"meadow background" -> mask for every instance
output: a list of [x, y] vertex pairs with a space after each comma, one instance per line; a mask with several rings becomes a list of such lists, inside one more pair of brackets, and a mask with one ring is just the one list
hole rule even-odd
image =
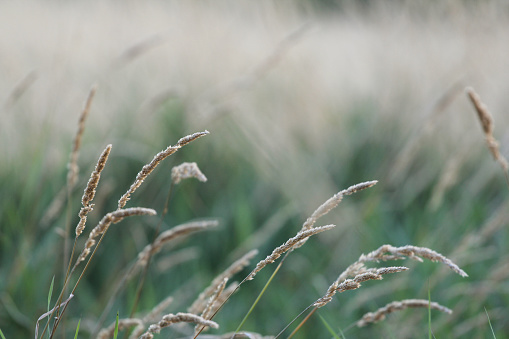
[[[505, 338], [509, 332], [508, 188], [503, 174], [487, 150], [478, 120], [463, 88], [473, 86], [493, 113], [502, 154], [508, 155], [509, 143], [509, 8], [504, 1], [395, 2], [305, 1], [46, 1], [21, 0], [0, 2], [0, 146], [0, 327], [7, 339], [33, 336], [36, 319], [46, 311], [48, 291], [53, 275], [57, 292], [61, 286], [63, 242], [61, 233], [70, 212], [72, 230], [76, 226], [81, 193], [100, 153], [110, 142], [114, 147], [98, 188], [95, 211], [89, 215], [88, 230], [107, 212], [115, 209], [119, 197], [131, 184], [140, 168], [161, 150], [185, 135], [206, 129], [211, 133], [187, 146], [161, 164], [128, 203], [161, 211], [170, 185], [170, 169], [184, 161], [196, 161], [208, 179], [207, 183], [189, 180], [176, 186], [163, 226], [165, 230], [192, 219], [218, 218], [218, 230], [197, 234], [154, 258], [138, 310], [147, 311], [170, 294], [176, 298], [169, 311], [184, 311], [202, 289], [229, 264], [254, 247], [260, 251], [251, 266], [235, 278], [240, 281], [260, 259], [297, 232], [313, 210], [336, 192], [362, 181], [380, 180], [377, 186], [347, 198], [319, 224], [337, 223], [336, 229], [315, 237], [289, 257], [243, 329], [273, 336], [319, 296], [352, 261], [384, 244], [427, 246], [449, 257], [471, 276], [462, 279], [437, 263], [402, 262], [412, 270], [364, 284], [361, 289], [341, 294], [318, 312], [335, 330], [347, 328], [361, 316], [393, 300], [428, 297], [454, 310], [452, 316], [433, 312], [431, 326], [436, 338], [491, 337], [486, 310], [497, 338]], [[124, 269], [152, 238], [158, 217], [140, 217], [112, 226], [70, 305], [65, 326], [69, 338], [81, 318], [80, 337], [88, 337]], [[408, 338], [428, 336], [427, 310], [409, 310], [394, 314], [381, 323], [344, 332], [346, 338]], [[66, 184], [67, 164], [81, 108], [93, 83], [98, 87], [86, 125], [79, 161], [80, 176], [70, 204], [53, 217], [47, 211]], [[234, 330], [275, 267], [271, 267], [242, 287], [215, 319], [222, 333]], [[110, 325], [117, 312], [127, 318], [135, 294], [136, 278], [117, 299], [105, 322]], [[298, 338], [331, 336], [316, 314], [299, 332]], [[179, 337], [183, 334], [167, 329], [160, 337]]]

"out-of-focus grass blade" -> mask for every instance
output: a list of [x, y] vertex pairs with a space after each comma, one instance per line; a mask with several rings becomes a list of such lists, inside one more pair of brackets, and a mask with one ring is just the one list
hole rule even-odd
[[0, 329], [0, 336], [2, 339], [6, 339], [2, 331]]
[[114, 335], [114, 339], [117, 339], [118, 333], [118, 328], [119, 318], [119, 314], [117, 310], [117, 312], [115, 326]]
[[75, 335], [74, 339], [77, 339], [80, 325], [81, 319], [79, 319], [77, 327], [75, 334]]
[[50, 306], [53, 289], [54, 283], [54, 277], [53, 275], [52, 281], [50, 285], [48, 296], [47, 307], [47, 311], [51, 310], [50, 309]]
[[[319, 316], [320, 318], [323, 323], [331, 335], [336, 339], [340, 339], [340, 337], [336, 334], [332, 328], [324, 318], [320, 315]], [[345, 338], [342, 332], [341, 334], [343, 339], [345, 339]]]
[[494, 338], [496, 339], [496, 335], [495, 334], [490, 320], [489, 315], [486, 309], [486, 307], [484, 307], [488, 320], [489, 325]]

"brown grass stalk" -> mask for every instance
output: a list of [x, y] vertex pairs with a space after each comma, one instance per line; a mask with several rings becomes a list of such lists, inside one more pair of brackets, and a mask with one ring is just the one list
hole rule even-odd
[[423, 299], [405, 299], [407, 300], [394, 301], [380, 308], [374, 312], [369, 312], [364, 315], [360, 320], [356, 322], [356, 326], [361, 327], [365, 326], [371, 323], [375, 323], [384, 320], [387, 314], [394, 313], [392, 312], [403, 310], [410, 308], [429, 308], [441, 311], [448, 314], [452, 314], [452, 310], [435, 302], [431, 302], [427, 300]]
[[130, 199], [130, 195], [139, 187], [148, 176], [157, 166], [157, 165], [167, 157], [177, 152], [180, 148], [197, 139], [210, 133], [206, 130], [205, 131], [192, 134], [187, 136], [180, 139], [175, 146], [170, 146], [164, 150], [155, 155], [151, 162], [145, 165], [142, 169], [137, 175], [135, 181], [124, 195], [120, 199], [118, 203], [118, 209], [122, 209]]
[[494, 122], [493, 118], [486, 105], [482, 102], [480, 97], [473, 88], [467, 87], [465, 90], [473, 105], [476, 111], [484, 133], [486, 142], [489, 149], [495, 161], [497, 161], [502, 168], [508, 185], [509, 187], [509, 164], [505, 157], [500, 153], [499, 148], [499, 144], [495, 138], [493, 134], [494, 126]]
[[312, 228], [318, 219], [328, 213], [338, 205], [342, 200], [344, 196], [350, 195], [360, 191], [372, 187], [378, 183], [377, 179], [372, 181], [369, 181], [360, 183], [349, 187], [339, 192], [330, 198], [316, 209], [303, 225], [301, 230], [304, 231]]

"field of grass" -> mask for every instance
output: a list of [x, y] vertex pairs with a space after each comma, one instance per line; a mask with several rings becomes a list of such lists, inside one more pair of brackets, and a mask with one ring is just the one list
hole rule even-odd
[[[79, 321], [79, 338], [95, 337], [118, 318], [144, 319], [165, 298], [174, 298], [166, 308], [143, 322], [143, 331], [169, 313], [186, 312], [202, 291], [231, 264], [255, 248], [259, 251], [225, 286], [241, 281], [273, 250], [297, 234], [321, 204], [352, 185], [377, 179], [378, 184], [348, 196], [312, 226], [333, 225], [337, 226], [310, 237], [306, 244], [262, 269], [253, 280], [245, 281], [213, 319], [220, 327], [203, 332], [198, 338], [216, 338], [234, 332], [284, 257], [283, 263], [241, 329], [273, 338], [307, 307], [324, 296], [339, 275], [362, 256], [389, 243], [394, 254], [412, 256], [412, 252], [393, 249], [408, 245], [430, 249], [447, 257], [469, 275], [464, 278], [442, 263], [407, 259], [365, 263], [370, 268], [405, 266], [407, 271], [384, 275], [382, 281], [363, 281], [359, 289], [336, 294], [326, 306], [305, 312], [279, 338], [287, 338], [308, 313], [313, 312], [293, 338], [408, 338], [433, 336], [437, 338], [505, 338], [509, 332], [509, 189], [503, 169], [489, 151], [484, 129], [464, 88], [473, 87], [493, 116], [500, 157], [509, 157], [509, 108], [508, 54], [509, 8], [502, 1], [482, 2], [453, 1], [445, 4], [422, 2], [365, 2], [361, 9], [346, 1], [336, 7], [313, 6], [306, 2], [249, 1], [181, 2], [176, 1], [74, 2], [24, 0], [0, 3], [0, 92], [2, 160], [0, 164], [0, 329], [6, 339], [33, 337], [38, 318], [58, 303], [82, 205], [81, 197], [102, 151], [112, 144], [83, 234], [78, 238], [73, 263], [84, 248], [89, 232], [101, 221], [118, 221], [118, 201], [134, 182], [138, 172], [161, 150], [196, 132], [210, 131], [159, 163], [124, 207], [152, 208], [158, 215], [131, 216], [109, 228], [90, 262], [56, 330], [54, 338], [73, 337]], [[167, 244], [151, 256], [147, 270], [138, 269], [126, 283], [121, 282], [142, 251], [159, 235], [187, 222], [218, 224]], [[422, 308], [398, 310], [377, 323], [358, 328], [355, 323], [366, 313], [404, 299], [430, 300], [452, 310], [452, 314]], [[79, 168], [74, 185], [68, 185], [68, 165], [81, 113], [91, 88], [95, 88], [76, 159]], [[196, 162], [208, 181], [188, 179], [176, 184], [171, 170], [184, 162]], [[194, 324], [177, 324], [161, 330], [160, 338], [193, 338]], [[62, 298], [67, 299], [87, 261], [78, 265]], [[414, 254], [437, 260], [436, 254], [413, 249]], [[46, 323], [46, 317], [39, 322], [39, 338]], [[349, 280], [362, 271], [349, 270]]]

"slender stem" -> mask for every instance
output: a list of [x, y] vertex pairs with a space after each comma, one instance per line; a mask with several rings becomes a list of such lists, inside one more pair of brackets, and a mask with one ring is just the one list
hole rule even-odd
[[246, 314], [241, 322], [235, 331], [232, 337], [233, 339], [235, 335], [235, 334], [239, 332], [242, 327], [247, 320], [247, 319], [252, 312], [266, 290], [270, 284], [281, 267], [283, 262], [286, 257], [286, 255], [280, 262], [267, 282], [260, 293], [259, 294], [249, 310]]
[[[41, 335], [42, 339], [44, 335], [47, 329], [48, 329], [49, 323], [55, 312], [56, 310], [57, 314], [58, 314], [61, 302], [71, 276], [74, 269], [71, 271], [70, 269], [72, 260], [74, 255], [77, 242], [77, 237], [75, 237], [74, 243], [68, 265], [64, 281], [64, 283], [59, 296], [56, 302], [55, 306], [57, 306], [49, 316], [48, 321], [45, 326]], [[52, 329], [53, 333], [54, 329]]]
[[275, 339], [279, 338], [288, 328], [292, 324], [303, 314], [313, 306], [313, 304], [312, 304], [307, 307], [300, 313], [276, 335], [274, 338]]
[[[76, 289], [81, 281], [83, 276], [89, 265], [96, 252], [98, 247], [102, 241], [106, 233], [111, 225], [104, 230], [104, 231], [96, 245], [87, 262], [74, 287], [70, 294], [74, 294]], [[50, 339], [52, 339], [58, 326], [69, 303], [66, 303], [60, 315], [55, 322], [53, 329], [50, 336]]]
[[315, 307], [299, 324], [292, 332], [289, 336], [288, 339], [292, 338], [300, 329], [308, 320], [317, 310], [319, 308]]
[[[129, 318], [132, 318], [137, 308], [141, 295], [142, 288], [146, 277], [152, 256], [151, 250], [148, 255], [147, 262], [144, 268], [143, 272], [140, 277], [136, 293], [135, 299]], [[161, 227], [164, 218], [167, 212], [170, 199], [173, 191], [174, 185], [173, 180], [170, 187], [168, 192], [163, 210], [160, 219], [153, 237], [152, 244], [154, 244], [160, 232]]]
[[[129, 318], [133, 318], [134, 314], [136, 311], [138, 305], [141, 298], [141, 294], [145, 279], [148, 273], [148, 269], [151, 261], [152, 255], [151, 250], [148, 255], [147, 262], [139, 279], [135, 299], [129, 317]], [[152, 246], [154, 244], [160, 232], [161, 227], [165, 216], [167, 214], [168, 210], [169, 203], [175, 186], [174, 182], [172, 180], [171, 185], [166, 198], [162, 213], [155, 231], [152, 242]], [[124, 335], [124, 339], [126, 339], [128, 334], [127, 330]]]
[[[208, 320], [212, 320], [215, 316], [222, 308], [235, 292], [237, 292], [241, 285], [243, 285], [247, 280], [248, 275], [243, 279], [221, 304], [212, 315]], [[206, 326], [202, 326], [198, 332], [197, 332], [193, 338], [194, 339], [196, 339], [199, 335], [204, 330]], [[281, 261], [282, 262], [278, 265], [280, 266], [285, 259], [289, 252], [288, 251]], [[278, 270], [277, 268], [276, 271]]]

